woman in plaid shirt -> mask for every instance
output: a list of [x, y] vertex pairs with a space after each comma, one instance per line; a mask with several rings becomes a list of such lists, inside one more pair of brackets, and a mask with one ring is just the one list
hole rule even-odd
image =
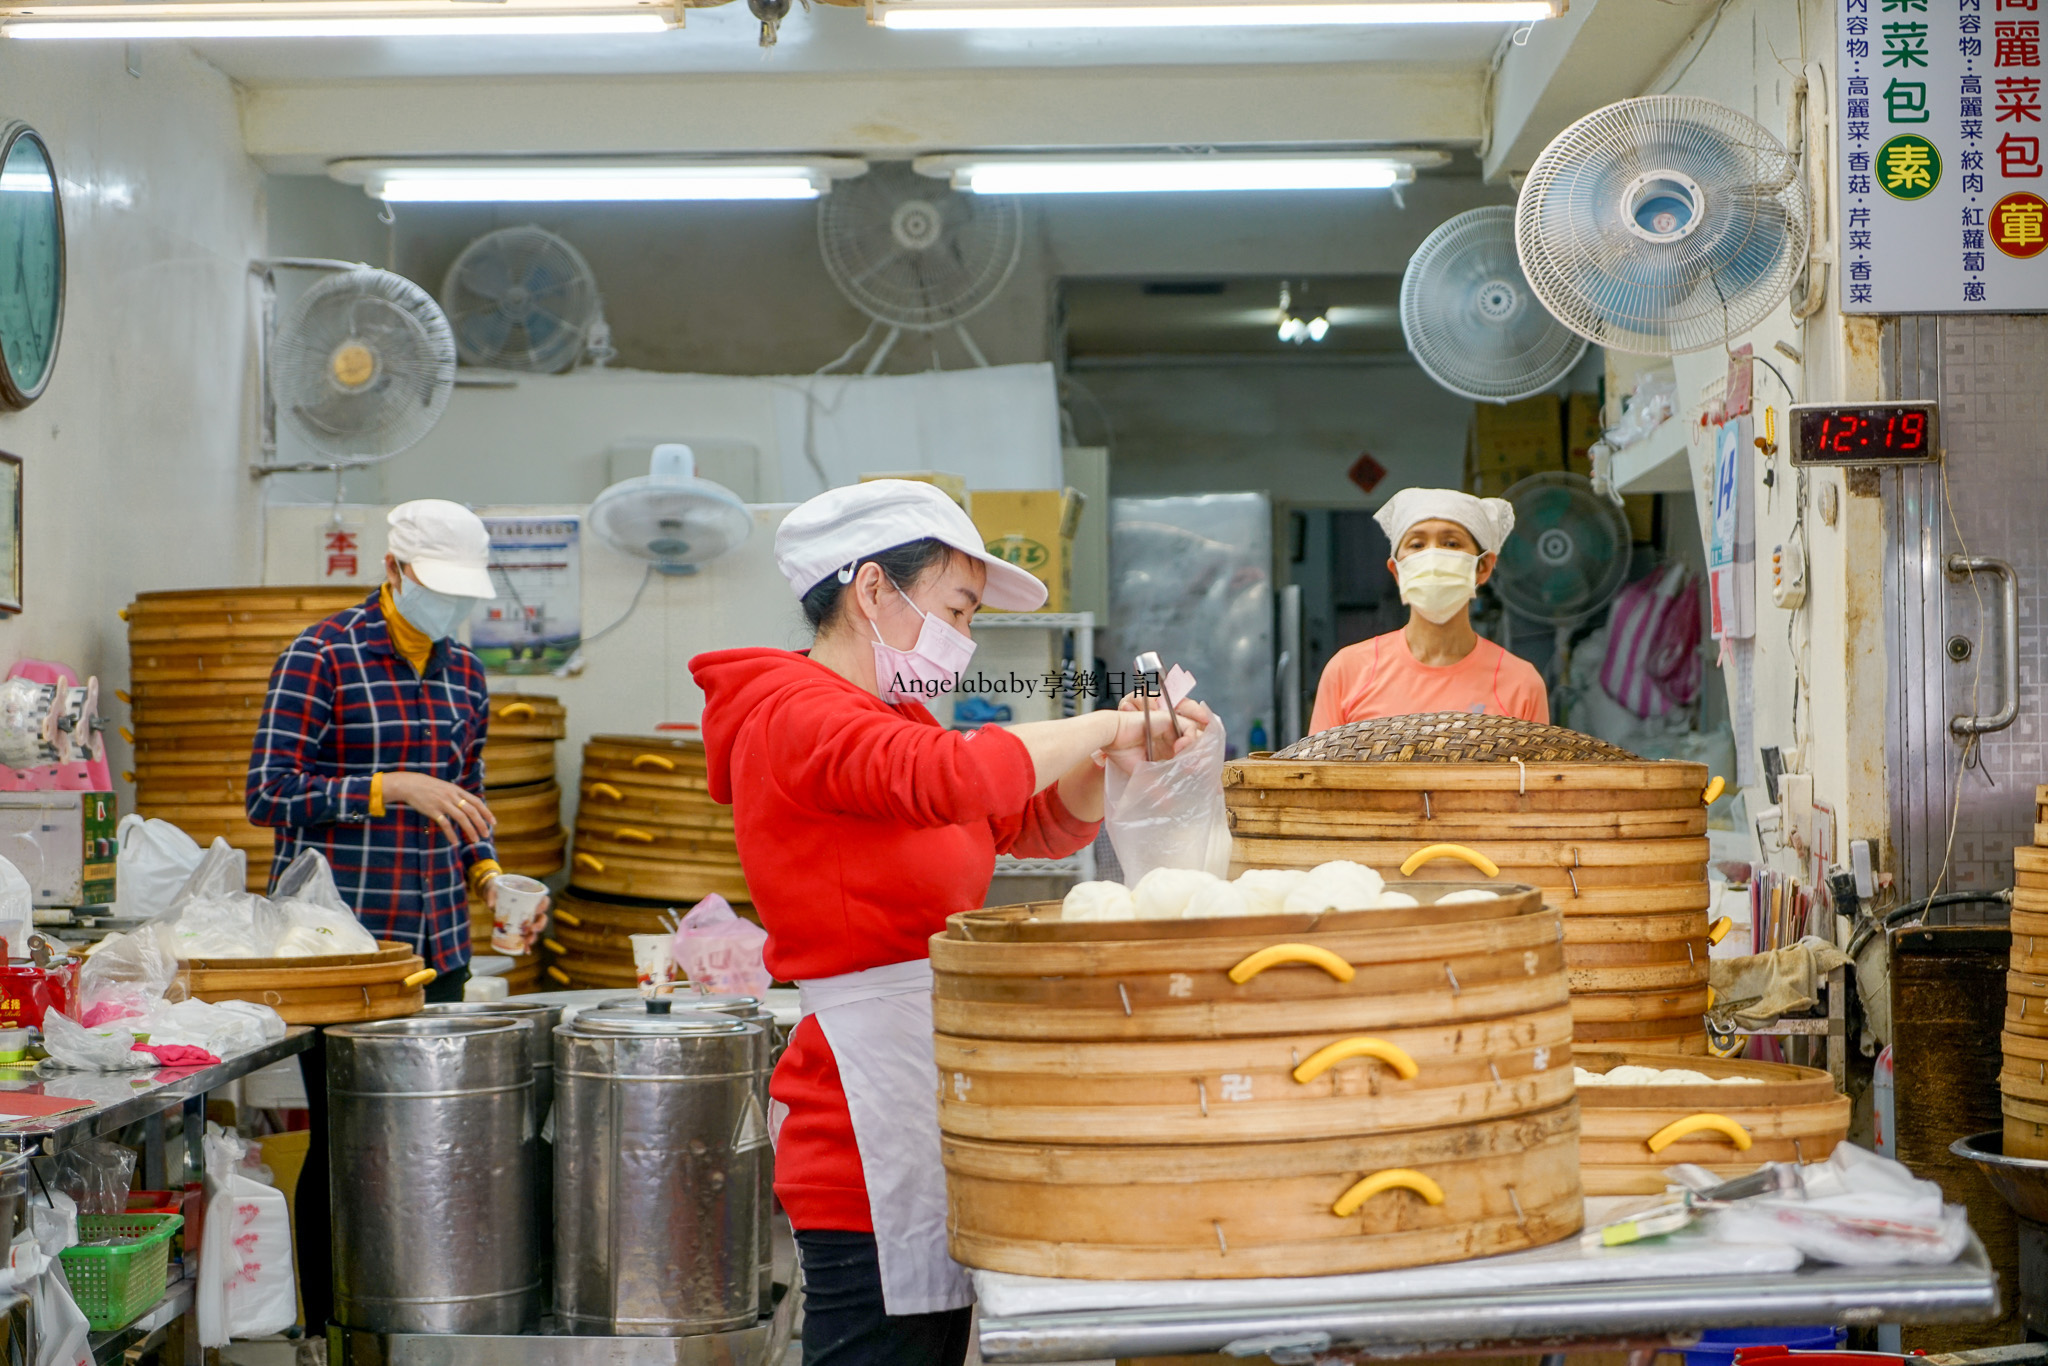
[[495, 900], [494, 818], [484, 799], [481, 753], [488, 719], [488, 692], [479, 658], [452, 637], [480, 600], [496, 597], [487, 571], [489, 536], [479, 517], [453, 502], [420, 499], [390, 512], [386, 582], [374, 596], [307, 629], [280, 657], [273, 672], [248, 773], [246, 804], [252, 822], [278, 830], [272, 879], [304, 848], [318, 849], [328, 860], [341, 895], [376, 937], [410, 943], [441, 975], [428, 989], [428, 999], [461, 1000], [470, 954], [469, 890]]

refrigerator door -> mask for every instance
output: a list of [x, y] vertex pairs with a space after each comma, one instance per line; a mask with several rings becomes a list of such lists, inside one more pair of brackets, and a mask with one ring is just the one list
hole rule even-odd
[[1276, 727], [1271, 503], [1262, 492], [1159, 498], [1116, 498], [1110, 511], [1111, 619], [1102, 651], [1111, 679], [1129, 674], [1137, 653], [1156, 650], [1167, 668], [1178, 662], [1198, 679], [1195, 697], [1216, 710], [1224, 722], [1231, 755], [1243, 755], [1252, 721], [1259, 720], [1270, 738]]

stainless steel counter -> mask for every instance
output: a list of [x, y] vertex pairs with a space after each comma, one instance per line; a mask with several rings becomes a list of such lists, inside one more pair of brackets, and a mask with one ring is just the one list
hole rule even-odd
[[1962, 1258], [1949, 1266], [1872, 1269], [1809, 1266], [1789, 1276], [1724, 1276], [1564, 1286], [1277, 1308], [1098, 1310], [979, 1320], [981, 1358], [989, 1363], [1058, 1362], [1217, 1352], [1295, 1366], [1473, 1351], [1549, 1351], [1673, 1341], [1704, 1329], [1774, 1325], [1983, 1322], [2001, 1313], [1997, 1279], [1975, 1239]]

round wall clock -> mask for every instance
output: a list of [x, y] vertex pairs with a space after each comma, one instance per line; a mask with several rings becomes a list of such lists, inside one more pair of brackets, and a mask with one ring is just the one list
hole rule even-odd
[[54, 163], [41, 136], [23, 122], [0, 125], [0, 408], [24, 408], [42, 393], [53, 367], [62, 320], [65, 284], [65, 254], [61, 199]]

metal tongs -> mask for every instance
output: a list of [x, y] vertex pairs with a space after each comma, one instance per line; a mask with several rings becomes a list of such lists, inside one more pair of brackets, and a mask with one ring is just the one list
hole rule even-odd
[[1696, 1190], [1686, 1190], [1667, 1203], [1582, 1232], [1581, 1245], [1590, 1248], [1620, 1246], [1677, 1231], [1689, 1225], [1698, 1214], [1725, 1207], [1753, 1198], [1780, 1195], [1803, 1198], [1806, 1191], [1799, 1163], [1770, 1163], [1747, 1175], [1726, 1182]]
[[[1179, 734], [1179, 724], [1170, 699], [1165, 696], [1165, 676], [1159, 654], [1149, 651], [1135, 656], [1135, 672], [1139, 681], [1144, 715], [1145, 758], [1149, 762], [1159, 762], [1172, 757], [1174, 743]], [[1165, 725], [1163, 735], [1154, 725], [1155, 697], [1164, 713]], [[1145, 681], [1149, 679], [1159, 680], [1157, 693]]]

